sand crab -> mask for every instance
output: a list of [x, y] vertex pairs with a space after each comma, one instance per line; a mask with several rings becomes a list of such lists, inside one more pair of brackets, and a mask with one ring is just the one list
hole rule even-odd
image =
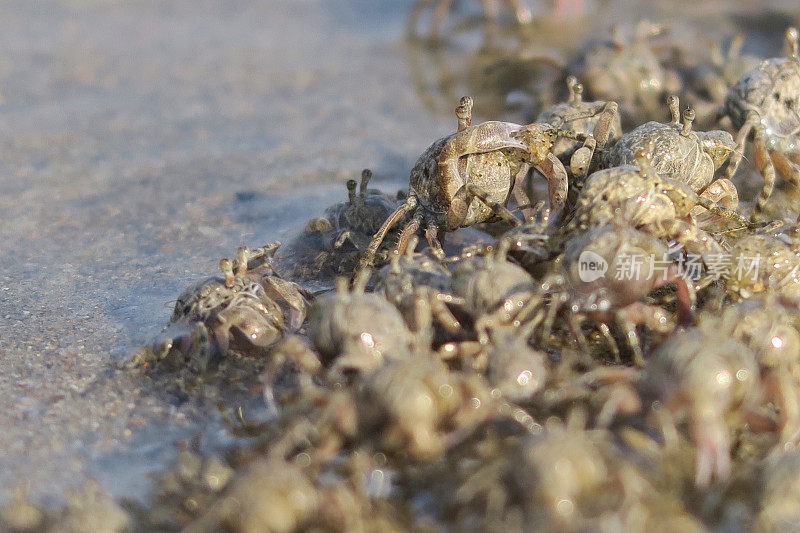
[[336, 291], [318, 297], [311, 308], [310, 331], [313, 344], [320, 353], [325, 364], [335, 364], [334, 368], [370, 371], [382, 365], [386, 360], [408, 357], [413, 343], [413, 338], [397, 308], [376, 293], [364, 293], [367, 275], [362, 275], [350, 290], [346, 278], [336, 278]]
[[416, 335], [428, 336], [425, 343], [429, 345], [436, 335], [432, 328], [424, 327], [429, 324], [428, 316], [420, 317], [421, 312], [435, 319], [450, 337], [457, 336], [461, 333], [461, 324], [447, 305], [463, 305], [463, 299], [454, 295], [451, 287], [452, 277], [448, 268], [438, 259], [428, 254], [415, 251], [417, 236], [410, 238], [409, 246], [404, 254], [392, 256], [391, 262], [376, 274], [375, 292], [380, 293], [400, 311], [409, 326]]
[[568, 176], [562, 163], [552, 152], [553, 143], [560, 136], [586, 142], [586, 136], [564, 131], [545, 123], [524, 125], [493, 121], [471, 126], [472, 98], [464, 97], [457, 108], [458, 131], [435, 142], [421, 155], [411, 172], [409, 197], [384, 223], [376, 233], [359, 264], [359, 271], [370, 265], [378, 248], [389, 230], [410, 213], [411, 217], [401, 232], [396, 249], [400, 254], [405, 250], [408, 240], [425, 223], [425, 234], [430, 245], [439, 255], [443, 253], [438, 234], [491, 220], [501, 215], [494, 206], [504, 206], [514, 190], [522, 194], [519, 204], [527, 204], [528, 200], [515, 185], [526, 176], [531, 165], [547, 177], [550, 204], [554, 220], [565, 204], [568, 186]]
[[773, 400], [778, 408], [777, 423], [781, 448], [785, 443], [796, 444], [800, 434], [800, 396], [797, 391], [800, 368], [800, 316], [794, 306], [780, 297], [774, 296], [763, 301], [748, 300], [725, 309], [720, 316], [703, 316], [698, 327], [714, 330], [736, 339], [752, 350], [759, 369], [759, 378], [764, 400]]
[[603, 226], [591, 230], [570, 242], [561, 261], [560, 271], [545, 278], [538, 293], [516, 318], [523, 322], [527, 316], [536, 324], [539, 340], [544, 342], [549, 339], [557, 316], [563, 316], [571, 333], [586, 351], [586, 342], [580, 327], [579, 317], [584, 317], [596, 324], [610, 345], [619, 363], [620, 354], [608, 324], [619, 326], [631, 351], [635, 365], [644, 366], [644, 359], [636, 326], [645, 324], [651, 331], [664, 335], [671, 333], [676, 324], [661, 307], [646, 304], [642, 300], [654, 289], [672, 283], [676, 284], [678, 301], [678, 323], [687, 324], [694, 304], [694, 291], [670, 257], [667, 248], [653, 237], [627, 226]]
[[463, 308], [471, 317], [480, 342], [484, 344], [488, 342], [489, 330], [499, 326], [513, 324], [517, 315], [533, 295], [535, 287], [533, 279], [527, 271], [507, 259], [507, 253], [511, 242], [507, 239], [501, 239], [494, 249], [483, 255], [476, 255], [461, 262], [454, 271], [451, 285], [453, 294], [463, 299]]
[[[643, 124], [621, 138], [612, 148], [601, 155], [601, 166], [610, 167], [636, 163], [637, 153], [643, 149], [651, 150], [654, 170], [663, 176], [685, 183], [695, 192], [703, 192], [714, 180], [714, 174], [732, 154], [736, 146], [730, 134], [720, 130], [704, 132], [691, 130], [695, 114], [690, 108], [685, 111], [681, 120], [679, 97], [673, 95], [666, 100], [671, 113], [671, 122], [667, 123], [652, 121]], [[726, 190], [734, 188], [726, 183]]]
[[[622, 129], [619, 116], [617, 103], [601, 101], [587, 102], [582, 99], [583, 87], [574, 76], [569, 76], [566, 81], [569, 92], [569, 100], [555, 105], [541, 112], [536, 119], [537, 122], [551, 124], [558, 128], [568, 129], [577, 133], [591, 135], [593, 142], [603, 147], [608, 143], [614, 144], [622, 135]], [[564, 139], [559, 139], [554, 143], [552, 151], [565, 165], [570, 165], [570, 159], [577, 148], [574, 142]], [[587, 172], [579, 167], [574, 168], [568, 167], [576, 174], [582, 176]]]
[[277, 249], [271, 261], [273, 268], [281, 277], [301, 283], [310, 290], [330, 290], [333, 277], [352, 274], [360, 253], [365, 250], [385, 219], [394, 211], [397, 205], [396, 198], [375, 189], [368, 188], [373, 173], [366, 168], [362, 173], [360, 184], [351, 179], [347, 181], [348, 200], [329, 206], [321, 217], [311, 219], [299, 235]]
[[729, 420], [743, 414], [745, 408], [755, 406], [759, 395], [758, 370], [754, 355], [750, 349], [735, 339], [712, 328], [693, 329], [677, 333], [655, 350], [641, 376], [643, 395], [659, 402], [657, 410], [664, 410], [672, 422], [687, 422], [695, 447], [695, 480], [697, 485], [706, 486], [715, 478], [725, 481], [731, 474], [730, 440]]
[[[720, 254], [724, 251], [717, 242], [700, 227], [709, 225], [716, 219], [736, 223], [739, 228], [748, 227], [748, 221], [734, 210], [738, 202], [738, 195], [735, 187], [729, 181], [730, 188], [726, 190], [720, 181], [715, 182], [702, 193], [698, 194], [683, 182], [660, 175], [652, 166], [653, 155], [651, 142], [647, 149], [639, 149], [636, 155], [637, 167], [626, 165], [613, 167], [595, 172], [587, 180], [577, 199], [573, 217], [566, 227], [568, 232], [615, 223], [625, 222], [637, 229], [666, 240], [674, 240], [689, 252], [706, 258], [710, 254]], [[703, 224], [698, 224], [695, 218], [706, 212], [714, 217], [705, 219]]]
[[640, 123], [655, 115], [658, 111], [660, 102], [666, 94], [677, 92], [680, 88], [680, 83], [676, 76], [663, 68], [647, 41], [665, 31], [663, 27], [643, 21], [636, 26], [633, 38], [626, 38], [618, 26], [612, 27], [612, 39], [588, 41], [579, 57], [566, 69], [584, 83], [589, 97], [600, 100], [619, 102], [621, 114], [627, 123]]
[[306, 294], [294, 284], [273, 275], [267, 259], [279, 243], [274, 243], [253, 251], [245, 247], [239, 248], [236, 260], [223, 259], [219, 262], [224, 277], [212, 277], [185, 291], [178, 299], [168, 326], [149, 348], [142, 351], [129, 363], [133, 365], [176, 357], [179, 364], [191, 363], [198, 365], [201, 371], [213, 367], [231, 351], [252, 355], [264, 355], [286, 332], [299, 329], [305, 320]]
[[800, 147], [798, 147], [800, 128], [800, 45], [797, 28], [789, 28], [786, 32], [786, 39], [792, 52], [789, 58], [776, 58], [764, 60], [760, 65], [743, 76], [729, 91], [725, 102], [727, 114], [738, 131], [736, 139], [738, 149], [735, 156], [730, 161], [726, 177], [731, 177], [735, 172], [741, 160], [747, 138], [753, 132], [753, 148], [754, 163], [764, 178], [764, 185], [756, 203], [754, 217], [762, 210], [772, 193], [777, 172], [783, 179], [796, 185], [800, 180]]
[[752, 298], [777, 293], [787, 298], [800, 300], [800, 255], [797, 251], [797, 233], [798, 227], [794, 226], [788, 234], [774, 235], [767, 233], [759, 233], [743, 237], [731, 249], [728, 255], [720, 256], [719, 275], [724, 275], [728, 293], [737, 298]]
[[506, 418], [526, 428], [534, 423], [531, 417], [521, 409], [493, 398], [489, 389], [479, 375], [449, 371], [446, 365], [432, 354], [421, 352], [408, 359], [391, 361], [368, 376], [360, 390], [363, 426], [368, 435], [370, 430], [381, 437], [382, 445], [388, 450], [408, 453], [417, 460], [429, 460], [436, 457], [465, 438], [480, 423], [495, 418]]

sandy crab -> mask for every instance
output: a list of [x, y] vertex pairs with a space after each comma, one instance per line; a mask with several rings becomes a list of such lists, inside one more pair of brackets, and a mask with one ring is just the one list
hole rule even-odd
[[652, 121], [643, 124], [624, 136], [609, 150], [601, 154], [601, 166], [610, 167], [627, 164], [635, 164], [638, 150], [646, 149], [652, 152], [654, 170], [663, 176], [685, 183], [694, 191], [702, 193], [714, 180], [715, 171], [721, 167], [734, 151], [736, 145], [729, 133], [719, 130], [704, 132], [691, 130], [695, 115], [694, 110], [686, 109], [681, 120], [679, 97], [672, 95], [667, 100], [671, 115], [671, 122], [667, 123]]
[[579, 57], [568, 68], [569, 73], [575, 76], [584, 83], [589, 97], [600, 100], [619, 102], [621, 112], [627, 123], [640, 123], [655, 115], [658, 111], [660, 102], [666, 94], [677, 92], [680, 88], [679, 80], [671, 73], [663, 68], [647, 41], [652, 37], [663, 33], [664, 27], [643, 21], [636, 26], [633, 38], [626, 38], [619, 26], [612, 27], [612, 39], [588, 41]]
[[[590, 135], [597, 145], [604, 146], [608, 143], [614, 144], [622, 135], [622, 129], [619, 116], [617, 103], [601, 101], [587, 102], [583, 100], [583, 85], [573, 76], [569, 76], [566, 81], [569, 92], [569, 98], [567, 102], [557, 104], [541, 112], [535, 121], [542, 123], [548, 123], [558, 128], [568, 129], [577, 133]], [[564, 139], [559, 139], [554, 144], [552, 151], [565, 165], [570, 165], [570, 159], [577, 148], [574, 142]], [[574, 173], [580, 173], [579, 169], [572, 169]]]
[[[638, 167], [626, 165], [613, 167], [595, 172], [587, 180], [577, 199], [572, 219], [567, 225], [567, 232], [614, 223], [625, 222], [637, 229], [666, 240], [674, 240], [688, 251], [703, 256], [723, 253], [720, 245], [698, 225], [694, 218], [706, 211], [717, 219], [736, 223], [738, 227], [748, 227], [748, 221], [734, 210], [738, 202], [738, 193], [731, 182], [718, 180], [700, 194], [681, 181], [662, 176], [652, 166], [653, 161], [652, 142], [647, 148], [638, 150], [635, 161]], [[714, 219], [707, 218], [704, 225], [710, 224]], [[723, 187], [726, 182], [730, 188]]]
[[177, 300], [169, 325], [151, 345], [131, 361], [133, 365], [150, 361], [159, 361], [171, 355], [200, 366], [200, 371], [212, 367], [231, 351], [260, 356], [282, 337], [284, 332], [299, 329], [305, 319], [306, 305], [306, 294], [294, 284], [271, 274], [268, 257], [279, 244], [274, 243], [258, 249], [239, 248], [236, 260], [223, 259], [219, 262], [224, 277], [212, 277], [185, 291]]
[[579, 317], [585, 317], [597, 325], [614, 352], [616, 360], [620, 361], [619, 351], [608, 324], [620, 326], [636, 365], [644, 366], [644, 358], [635, 326], [642, 325], [659, 334], [670, 334], [676, 326], [662, 307], [645, 304], [642, 300], [654, 289], [672, 283], [676, 284], [678, 300], [678, 323], [687, 324], [694, 304], [694, 291], [670, 258], [667, 248], [653, 237], [627, 226], [603, 226], [594, 229], [570, 242], [561, 261], [560, 271], [545, 278], [538, 294], [517, 317], [522, 322], [525, 316], [532, 317], [542, 341], [549, 339], [556, 319], [560, 312], [572, 333], [585, 350], [586, 342], [580, 328]]
[[346, 278], [336, 278], [336, 291], [318, 297], [311, 308], [310, 330], [313, 343], [322, 356], [324, 364], [333, 364], [335, 368], [369, 371], [383, 364], [386, 360], [408, 357], [413, 343], [413, 338], [397, 308], [376, 293], [364, 293], [367, 275], [362, 275], [349, 290]]
[[531, 417], [521, 409], [493, 398], [490, 389], [478, 375], [449, 371], [446, 365], [432, 354], [421, 352], [409, 359], [391, 361], [368, 376], [360, 392], [361, 396], [362, 418], [366, 429], [375, 428], [387, 450], [408, 453], [417, 460], [427, 460], [437, 457], [467, 436], [477, 424], [495, 418], [507, 418], [524, 427], [534, 423]]
[[[552, 152], [553, 142], [560, 136], [585, 142], [586, 136], [564, 131], [545, 123], [524, 125], [493, 121], [471, 126], [472, 98], [464, 97], [457, 108], [458, 131], [435, 142], [421, 155], [411, 172], [409, 197], [384, 223], [374, 236], [359, 265], [359, 271], [370, 265], [378, 248], [389, 230], [408, 214], [413, 214], [401, 232], [396, 249], [400, 254], [405, 250], [408, 240], [425, 223], [425, 234], [431, 247], [439, 254], [443, 256], [439, 233], [488, 221], [502, 214], [494, 206], [505, 206], [513, 190], [522, 193], [515, 185], [526, 176], [531, 165], [547, 177], [550, 204], [554, 220], [565, 204], [568, 185], [568, 176], [562, 163]], [[520, 198], [520, 204], [527, 204], [527, 198]]]
[[385, 219], [394, 211], [397, 205], [397, 199], [376, 189], [367, 188], [373, 173], [366, 168], [362, 173], [360, 184], [351, 179], [347, 181], [348, 200], [329, 206], [321, 217], [311, 219], [299, 235], [277, 249], [271, 261], [272, 266], [281, 277], [301, 283], [311, 290], [323, 290], [331, 288], [331, 280], [337, 276], [349, 275], [357, 263], [359, 254], [365, 250]]
[[800, 256], [796, 250], [796, 242], [783, 239], [778, 236], [766, 234], [753, 234], [741, 239], [731, 248], [729, 256], [720, 258], [726, 260], [719, 266], [727, 268], [725, 273], [726, 287], [730, 295], [740, 298], [750, 298], [777, 293], [787, 298], [800, 299]]
[[694, 329], [677, 333], [655, 350], [642, 374], [641, 381], [643, 395], [659, 402], [658, 409], [670, 414], [676, 422], [686, 421], [695, 446], [696, 484], [705, 487], [714, 478], [725, 481], [731, 473], [729, 418], [745, 413], [741, 408], [755, 405], [759, 396], [758, 371], [754, 355], [747, 346], [713, 328]]
[[800, 182], [800, 140], [798, 136], [800, 132], [800, 38], [796, 28], [789, 28], [786, 32], [786, 39], [792, 52], [789, 58], [776, 58], [764, 60], [760, 65], [743, 76], [729, 91], [726, 100], [726, 110], [735, 127], [739, 129], [736, 139], [738, 150], [730, 162], [726, 177], [731, 177], [738, 168], [748, 136], [753, 132], [753, 152], [755, 165], [764, 178], [764, 185], [756, 204], [754, 216], [762, 210], [772, 193], [777, 172], [784, 179], [795, 185]]
[[[415, 252], [417, 236], [410, 238], [409, 246], [404, 254], [392, 256], [391, 262], [376, 274], [375, 292], [380, 293], [401, 312], [409, 326], [416, 335], [427, 336], [429, 341], [436, 336], [433, 330], [425, 327], [432, 317], [446, 332], [448, 336], [458, 336], [461, 331], [461, 324], [447, 305], [463, 305], [463, 299], [453, 294], [451, 272], [441, 261], [429, 254]], [[430, 316], [420, 317], [420, 312]]]

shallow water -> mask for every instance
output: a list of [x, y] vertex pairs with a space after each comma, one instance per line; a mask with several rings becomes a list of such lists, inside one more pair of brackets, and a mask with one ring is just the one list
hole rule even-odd
[[[481, 31], [461, 31], [455, 43], [435, 50], [406, 43], [402, 37], [410, 2], [399, 0], [266, 0], [235, 3], [196, 0], [112, 2], [67, 0], [60, 2], [0, 3], [0, 254], [0, 488], [26, 487], [37, 499], [58, 502], [65, 491], [92, 476], [115, 495], [142, 495], [148, 487], [147, 475], [173, 456], [175, 442], [201, 432], [208, 447], [226, 442], [226, 433], [213, 408], [170, 395], [141, 376], [116, 370], [117, 363], [160, 330], [170, 317], [169, 304], [188, 284], [215, 273], [217, 261], [243, 243], [252, 246], [287, 237], [331, 203], [347, 198], [343, 183], [367, 166], [375, 171], [375, 185], [394, 191], [428, 143], [454, 129], [453, 99], [468, 91], [476, 96], [476, 115], [524, 119], [524, 91], [509, 98], [486, 82], [485, 65], [473, 70], [466, 64], [482, 40]], [[605, 32], [610, 23], [647, 17], [672, 21], [681, 33], [705, 29], [709, 37], [739, 29], [748, 32], [747, 51], [772, 55], [779, 50], [782, 28], [798, 19], [794, 2], [772, 3], [766, 12], [745, 2], [670, 3], [669, 12], [654, 13], [650, 2], [594, 2], [596, 24], [539, 22], [523, 44], [537, 51], [564, 53], [578, 44], [573, 36]]]

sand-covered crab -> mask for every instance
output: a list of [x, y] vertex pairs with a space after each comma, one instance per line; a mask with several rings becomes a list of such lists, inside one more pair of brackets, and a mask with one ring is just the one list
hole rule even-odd
[[169, 324], [157, 339], [128, 363], [133, 365], [169, 359], [180, 365], [191, 364], [201, 371], [212, 368], [231, 351], [248, 355], [264, 355], [286, 332], [299, 329], [304, 323], [307, 301], [304, 291], [294, 284], [272, 274], [268, 259], [279, 243], [275, 243], [256, 250], [240, 247], [235, 260], [223, 259], [219, 263], [224, 277], [209, 278], [186, 290], [177, 300]]
[[[569, 101], [557, 104], [544, 110], [538, 115], [536, 122], [547, 123], [559, 128], [571, 130], [576, 133], [590, 135], [598, 145], [604, 146], [608, 143], [615, 144], [623, 134], [618, 111], [618, 106], [616, 102], [597, 101], [589, 102], [583, 100], [583, 86], [575, 76], [569, 76], [566, 81], [569, 92]], [[578, 148], [575, 143], [565, 139], [559, 139], [554, 144], [552, 151], [566, 166], [570, 165], [570, 159], [572, 155]]]
[[695, 111], [686, 108], [681, 119], [680, 104], [677, 96], [672, 95], [667, 100], [672, 122], [666, 123], [655, 121], [647, 122], [626, 134], [608, 150], [601, 154], [601, 166], [610, 167], [627, 164], [636, 164], [637, 153], [644, 149], [652, 152], [653, 168], [661, 175], [685, 183], [695, 192], [703, 192], [714, 180], [714, 174], [732, 154], [736, 146], [731, 135], [723, 130], [697, 131], [692, 129], [692, 123], [695, 118]]
[[783, 179], [793, 184], [800, 183], [800, 67], [800, 35], [796, 28], [788, 28], [785, 35], [790, 51], [790, 56], [764, 60], [760, 65], [743, 76], [729, 91], [726, 100], [726, 111], [738, 132], [736, 139], [738, 149], [735, 156], [731, 158], [726, 177], [732, 176], [740, 163], [748, 137], [753, 133], [752, 147], [755, 165], [764, 178], [764, 185], [756, 203], [754, 217], [762, 210], [772, 193], [777, 172]]
[[706, 486], [714, 479], [725, 480], [731, 475], [731, 439], [730, 420], [744, 415], [747, 408], [755, 406], [759, 398], [758, 369], [754, 354], [747, 346], [715, 328], [695, 328], [678, 332], [655, 350], [643, 372], [640, 383], [644, 396], [659, 402], [656, 407], [668, 415], [670, 423], [687, 422], [695, 448], [695, 480], [698, 486]]
[[359, 265], [359, 271], [370, 265], [378, 248], [389, 230], [410, 213], [411, 217], [402, 230], [396, 249], [400, 254], [405, 250], [409, 238], [425, 225], [425, 235], [431, 247], [443, 256], [438, 234], [491, 220], [502, 215], [494, 206], [505, 206], [514, 190], [521, 193], [520, 204], [527, 204], [528, 200], [516, 185], [527, 176], [530, 167], [536, 168], [547, 178], [550, 204], [554, 220], [565, 204], [568, 187], [568, 175], [562, 163], [552, 152], [553, 143], [559, 136], [585, 141], [587, 136], [564, 131], [545, 123], [522, 125], [506, 122], [491, 121], [471, 126], [472, 98], [464, 97], [457, 108], [458, 131], [436, 141], [420, 156], [411, 172], [409, 197], [384, 223], [375, 235]]
[[[674, 240], [689, 252], [705, 257], [710, 254], [722, 254], [722, 247], [703, 229], [718, 219], [741, 228], [749, 226], [747, 220], [734, 210], [738, 202], [738, 194], [734, 185], [729, 181], [718, 180], [699, 194], [684, 182], [661, 175], [653, 166], [652, 142], [647, 149], [638, 149], [635, 161], [637, 166], [621, 165], [598, 171], [589, 176], [577, 199], [572, 218], [566, 227], [568, 232], [615, 223], [627, 223], [632, 227], [667, 241]], [[707, 212], [708, 216], [700, 223], [694, 219]]]
[[364, 293], [367, 275], [362, 275], [350, 290], [346, 278], [336, 278], [336, 291], [317, 297], [310, 311], [310, 331], [313, 344], [320, 353], [325, 364], [333, 364], [336, 369], [370, 371], [384, 364], [386, 360], [408, 357], [412, 348], [413, 338], [397, 308], [376, 293]]
[[694, 304], [694, 291], [670, 257], [666, 246], [652, 236], [623, 225], [596, 227], [570, 242], [560, 262], [559, 271], [545, 278], [537, 295], [519, 316], [529, 316], [536, 324], [540, 339], [547, 340], [551, 334], [556, 318], [561, 315], [568, 325], [570, 332], [585, 349], [586, 342], [580, 327], [580, 317], [587, 318], [598, 327], [609, 343], [617, 361], [620, 362], [620, 352], [608, 326], [618, 326], [622, 331], [622, 335], [631, 350], [634, 363], [643, 367], [644, 359], [636, 329], [637, 325], [646, 325], [650, 331], [664, 335], [671, 333], [676, 325], [665, 310], [657, 306], [647, 304], [642, 300], [655, 288], [674, 283], [677, 289], [678, 303], [678, 323], [687, 324]]
[[[441, 34], [442, 27], [452, 7], [453, 0], [416, 0], [408, 19], [408, 32], [412, 35], [417, 35], [421, 19], [426, 11], [432, 9], [432, 13], [429, 33], [432, 38], [438, 38]], [[498, 4], [504, 4], [519, 24], [528, 24], [532, 18], [532, 13], [525, 0], [480, 0], [485, 17], [491, 21], [495, 21], [498, 17], [499, 13]]]
[[366, 168], [362, 173], [360, 184], [351, 179], [347, 181], [348, 200], [328, 206], [323, 216], [311, 219], [300, 233], [277, 249], [271, 261], [274, 270], [282, 277], [296, 282], [313, 291], [331, 289], [334, 277], [351, 275], [361, 253], [367, 248], [374, 234], [398, 205], [395, 197], [368, 187], [373, 173]]
[[624, 122], [629, 125], [643, 122], [658, 113], [660, 103], [667, 94], [677, 92], [680, 88], [680, 82], [674, 74], [664, 68], [648, 42], [651, 38], [664, 32], [663, 26], [652, 24], [644, 20], [635, 27], [632, 37], [627, 37], [619, 26], [612, 27], [612, 38], [588, 41], [576, 59], [567, 68], [568, 72], [576, 77], [584, 83], [588, 97], [599, 100], [618, 102]]

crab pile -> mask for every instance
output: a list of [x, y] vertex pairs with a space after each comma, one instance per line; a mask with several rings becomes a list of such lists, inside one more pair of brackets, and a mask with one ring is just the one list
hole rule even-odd
[[[676, 531], [737, 530], [781, 531], [800, 523], [800, 228], [796, 214], [771, 205], [777, 175], [793, 186], [800, 182], [800, 56], [796, 29], [785, 32], [789, 55], [714, 74], [730, 87], [724, 93], [701, 83], [696, 65], [678, 72], [687, 93], [717, 109], [723, 129], [698, 129], [697, 124], [717, 124], [669, 94], [658, 64], [639, 70], [650, 82], [608, 77], [609, 54], [624, 48], [624, 38], [574, 60], [567, 101], [542, 110], [534, 123], [472, 122], [473, 99], [464, 96], [458, 104], [456, 132], [432, 143], [410, 172], [409, 190], [393, 196], [368, 188], [371, 172], [347, 183], [348, 200], [330, 207], [288, 243], [238, 250], [236, 260], [221, 260], [222, 275], [202, 282], [180, 296], [166, 331], [128, 364], [167, 376], [181, 375], [187, 391], [212, 374], [223, 389], [229, 369], [249, 360], [260, 416], [251, 420], [240, 406], [230, 418], [231, 431], [243, 438], [221, 459], [188, 445], [181, 449], [175, 469], [160, 476], [157, 492], [148, 506], [128, 506], [129, 517], [146, 527], [244, 531], [453, 529], [458, 530]], [[763, 188], [752, 204], [740, 204], [735, 173], [754, 170], [763, 175]], [[483, 240], [447, 246], [448, 234], [475, 225]], [[541, 174], [547, 180], [547, 198], [538, 201], [529, 182]], [[7, 521], [30, 505], [17, 501], [0, 514]], [[635, 45], [641, 47], [648, 28], [639, 28]]]

